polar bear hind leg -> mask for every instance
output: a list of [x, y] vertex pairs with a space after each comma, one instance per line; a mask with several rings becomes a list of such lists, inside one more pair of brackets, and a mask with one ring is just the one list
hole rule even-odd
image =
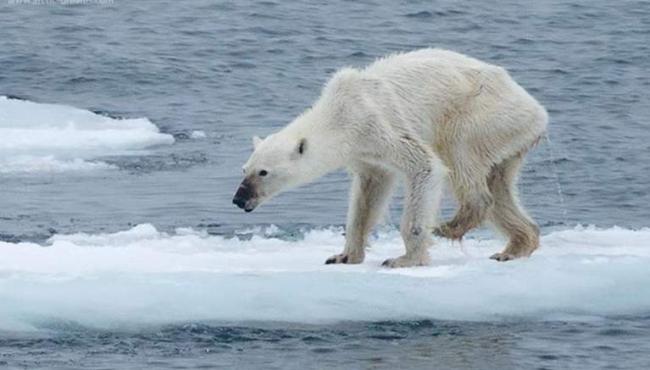
[[454, 217], [449, 221], [441, 225], [434, 229], [434, 234], [438, 236], [454, 240], [460, 240], [467, 232], [481, 224], [486, 217], [490, 208], [494, 202], [493, 197], [486, 181], [487, 176], [477, 176], [473, 174], [465, 173], [457, 168], [451, 171], [450, 176], [450, 180], [457, 199], [459, 203], [459, 208]]
[[539, 245], [539, 228], [523, 209], [519, 202], [516, 187], [517, 175], [523, 161], [524, 153], [520, 153], [493, 167], [487, 182], [494, 199], [494, 205], [488, 210], [488, 217], [497, 229], [509, 238], [508, 244], [502, 252], [494, 254], [490, 258], [499, 261], [507, 261], [517, 258], [530, 256]]

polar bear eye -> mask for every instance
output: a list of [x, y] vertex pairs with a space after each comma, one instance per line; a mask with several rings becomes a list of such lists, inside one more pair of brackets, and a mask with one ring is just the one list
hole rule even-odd
[[265, 170], [261, 170], [259, 173], [259, 175], [263, 177], [264, 176], [268, 175], [268, 172]]

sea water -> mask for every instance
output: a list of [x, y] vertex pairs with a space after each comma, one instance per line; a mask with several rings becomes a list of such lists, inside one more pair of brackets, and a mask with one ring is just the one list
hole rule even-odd
[[[0, 2], [0, 338], [0, 367], [17, 368], [356, 368], [560, 369], [645, 368], [650, 367], [650, 210], [649, 58], [650, 4], [640, 1], [548, 1], [533, 2], [415, 2], [391, 4], [377, 1], [300, 3], [267, 1], [218, 2], [81, 2], [77, 4]], [[453, 49], [503, 66], [550, 110], [549, 138], [531, 153], [519, 179], [522, 201], [542, 228], [542, 247], [529, 259], [500, 264], [486, 258], [503, 247], [504, 241], [486, 228], [472, 233], [460, 244], [436, 239], [430, 267], [390, 270], [380, 268], [381, 260], [404, 252], [397, 228], [403, 197], [398, 189], [385, 224], [373, 233], [366, 261], [356, 266], [322, 265], [325, 259], [343, 248], [348, 176], [337, 172], [316, 183], [280, 196], [247, 215], [230, 203], [255, 135], [265, 136], [286, 124], [318, 97], [322, 84], [338, 67], [365, 65], [383, 54], [430, 46]], [[452, 197], [444, 199], [442, 218], [450, 217], [455, 206]]]

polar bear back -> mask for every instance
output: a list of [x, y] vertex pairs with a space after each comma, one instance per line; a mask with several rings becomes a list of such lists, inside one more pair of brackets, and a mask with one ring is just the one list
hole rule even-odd
[[544, 108], [508, 75], [505, 69], [455, 52], [439, 49], [423, 49], [407, 53], [395, 54], [378, 60], [362, 70], [345, 69], [335, 75], [329, 85], [343, 85], [342, 90], [353, 91], [357, 101], [372, 107], [367, 109], [379, 111], [379, 124], [392, 126], [391, 131], [400, 133], [432, 145], [433, 150], [446, 162], [454, 160], [452, 151], [460, 146], [476, 148], [489, 161], [495, 163], [522, 150], [540, 137], [545, 131], [548, 118]]

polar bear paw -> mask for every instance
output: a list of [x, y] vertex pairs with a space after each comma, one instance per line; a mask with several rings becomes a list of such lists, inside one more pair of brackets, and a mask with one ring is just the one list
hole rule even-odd
[[440, 226], [433, 229], [434, 235], [445, 238], [453, 240], [461, 240], [466, 232], [466, 228], [464, 228], [452, 222], [448, 222], [448, 223], [440, 225]]
[[364, 255], [358, 255], [346, 253], [343, 253], [332, 256], [325, 261], [325, 264], [358, 264], [362, 263], [364, 259]]
[[503, 262], [513, 260], [517, 258], [515, 255], [509, 253], [501, 252], [500, 253], [496, 253], [490, 256], [490, 259], [497, 260], [495, 261]]
[[390, 258], [386, 260], [382, 264], [382, 266], [390, 268], [415, 267], [413, 266], [426, 266], [429, 264], [429, 260], [428, 256], [423, 256], [418, 258], [414, 258], [410, 256], [405, 255], [395, 258]]

